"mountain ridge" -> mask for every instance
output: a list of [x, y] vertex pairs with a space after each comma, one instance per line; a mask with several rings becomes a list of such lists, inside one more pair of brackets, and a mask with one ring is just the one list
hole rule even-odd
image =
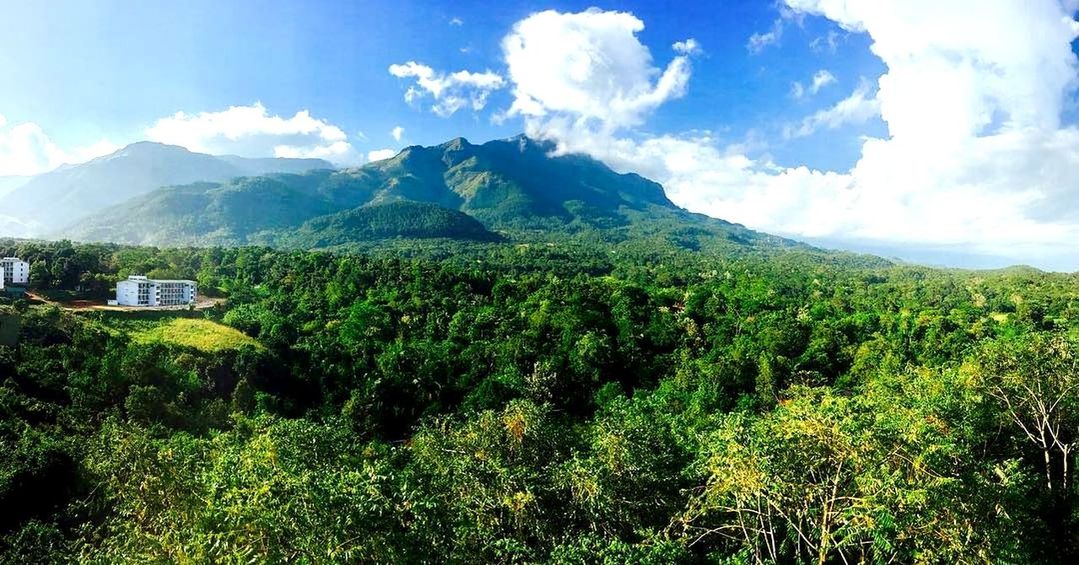
[[194, 152], [182, 147], [140, 140], [110, 154], [76, 165], [65, 165], [27, 180], [0, 197], [0, 211], [24, 226], [25, 234], [11, 233], [6, 235], [37, 235], [64, 227], [83, 217], [164, 186], [187, 184], [200, 181], [223, 181], [236, 177], [279, 172], [294, 172], [333, 167], [329, 162], [318, 159], [250, 159], [233, 156], [217, 156]]
[[[435, 146], [409, 146], [390, 158], [347, 169], [310, 171], [301, 174], [283, 173], [235, 178], [225, 182], [205, 182], [161, 188], [112, 206], [53, 235], [79, 240], [166, 246], [263, 244], [294, 247], [323, 247], [385, 239], [460, 236], [468, 241], [527, 240], [569, 236], [624, 243], [640, 237], [659, 237], [677, 246], [695, 249], [716, 244], [728, 247], [796, 247], [802, 244], [684, 210], [670, 201], [661, 185], [634, 173], [619, 173], [597, 160], [581, 154], [555, 155], [553, 144], [522, 136], [474, 144], [461, 136]], [[363, 210], [400, 202], [424, 204], [383, 208], [376, 212]]]

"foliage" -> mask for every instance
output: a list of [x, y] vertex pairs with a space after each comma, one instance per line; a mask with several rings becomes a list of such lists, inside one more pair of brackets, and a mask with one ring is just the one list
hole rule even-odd
[[0, 241], [0, 253], [27, 257], [42, 291], [89, 295], [132, 272], [191, 278], [228, 301], [204, 313], [71, 311], [19, 301], [0, 308], [8, 335], [0, 353], [0, 562], [643, 562], [1065, 562], [1079, 555], [1079, 507], [1075, 498], [1076, 352], [1079, 345], [1079, 276], [1016, 269], [992, 272], [944, 271], [797, 249], [707, 246], [689, 252], [666, 229], [640, 237], [573, 235], [525, 244], [401, 240], [364, 254], [285, 251], [259, 247], [168, 249], [60, 242]]
[[422, 202], [398, 201], [389, 203], [362, 207], [309, 220], [295, 230], [277, 238], [277, 243], [285, 246], [299, 248], [325, 248], [357, 241], [368, 241], [399, 237], [406, 238], [441, 238], [484, 241], [499, 241], [499, 236], [490, 232], [478, 221], [461, 212]]

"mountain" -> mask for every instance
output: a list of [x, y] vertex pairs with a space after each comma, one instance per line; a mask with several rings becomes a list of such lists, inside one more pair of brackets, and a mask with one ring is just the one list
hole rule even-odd
[[404, 199], [433, 202], [465, 212], [490, 225], [498, 227], [528, 227], [547, 228], [590, 217], [616, 219], [620, 207], [637, 210], [653, 207], [675, 209], [660, 185], [634, 174], [620, 175], [594, 159], [578, 155], [551, 157], [552, 145], [521, 136], [473, 146], [461, 137], [434, 147], [408, 147], [393, 158], [371, 164], [358, 172], [369, 179], [374, 189], [373, 200]]
[[113, 153], [78, 165], [67, 165], [50, 172], [35, 176], [0, 198], [0, 213], [26, 225], [29, 232], [45, 233], [70, 224], [80, 218], [165, 186], [186, 184], [201, 181], [221, 182], [240, 176], [260, 175], [277, 172], [303, 172], [314, 169], [332, 169], [331, 163], [317, 159], [248, 159], [232, 156], [220, 157], [193, 152], [181, 147], [149, 142], [138, 142]]
[[351, 170], [319, 170], [298, 174], [276, 174], [163, 188], [135, 198], [91, 216], [55, 235], [79, 240], [158, 245], [236, 245], [253, 243], [312, 248], [391, 238], [444, 237], [491, 241], [494, 231], [517, 240], [540, 239], [554, 233], [619, 241], [642, 237], [661, 237], [681, 247], [698, 248], [706, 242], [745, 246], [789, 246], [795, 243], [683, 210], [671, 202], [660, 185], [636, 174], [619, 174], [601, 162], [583, 155], [553, 155], [554, 145], [520, 136], [474, 145], [461, 137], [433, 147], [409, 146], [394, 157]]

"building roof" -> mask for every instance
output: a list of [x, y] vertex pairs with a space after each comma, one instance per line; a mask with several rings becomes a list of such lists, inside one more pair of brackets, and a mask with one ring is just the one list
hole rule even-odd
[[150, 279], [144, 276], [132, 275], [126, 279], [118, 282], [137, 282], [160, 283], [175, 283], [198, 284], [192, 280], [170, 279]]

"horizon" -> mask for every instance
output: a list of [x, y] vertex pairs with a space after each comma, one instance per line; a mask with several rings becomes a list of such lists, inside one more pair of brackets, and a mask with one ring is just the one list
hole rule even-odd
[[[678, 206], [755, 229], [825, 247], [893, 257], [915, 263], [966, 268], [992, 268], [1023, 264], [1054, 271], [1079, 271], [1079, 180], [1068, 173], [1079, 158], [1076, 1], [1043, 0], [1025, 7], [1012, 2], [955, 3], [940, 11], [929, 1], [849, 6], [814, 0], [685, 7], [675, 13], [634, 2], [591, 8], [588, 2], [527, 3], [491, 9], [470, 1], [451, 8], [427, 2], [313, 3], [308, 5], [198, 2], [157, 10], [113, 2], [11, 7], [12, 32], [0, 39], [0, 51], [29, 55], [0, 61], [0, 71], [15, 87], [0, 93], [0, 177], [31, 176], [68, 164], [82, 163], [142, 140], [182, 146], [194, 152], [255, 158], [309, 157], [351, 167], [390, 156], [410, 145], [432, 146], [452, 138], [503, 139], [520, 133], [554, 142], [561, 152], [586, 153], [620, 172], [634, 172], [659, 183]], [[68, 33], [77, 53], [51, 40], [57, 30]]]

